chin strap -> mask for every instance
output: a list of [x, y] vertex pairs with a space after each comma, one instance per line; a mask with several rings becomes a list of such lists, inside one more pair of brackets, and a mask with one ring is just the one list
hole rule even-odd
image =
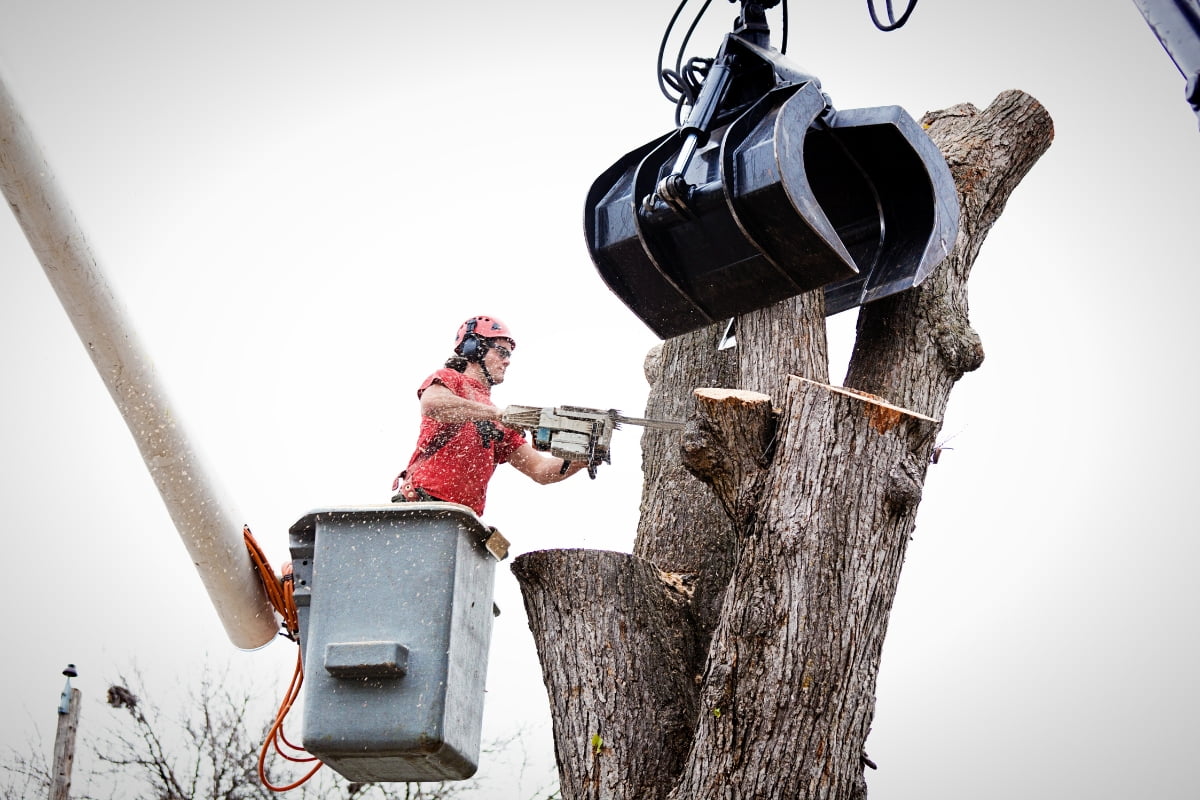
[[489, 387], [495, 386], [496, 383], [486, 365], [485, 360], [486, 355], [490, 348], [481, 341], [479, 350], [478, 363], [488, 384]]

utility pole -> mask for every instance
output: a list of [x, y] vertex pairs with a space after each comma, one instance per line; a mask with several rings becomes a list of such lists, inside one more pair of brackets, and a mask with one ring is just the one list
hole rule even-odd
[[58, 721], [53, 760], [53, 777], [50, 790], [49, 800], [69, 800], [70, 785], [81, 696], [80, 690], [72, 688], [70, 679], [78, 674], [75, 664], [68, 664], [63, 673], [67, 678], [61, 697], [58, 712]]

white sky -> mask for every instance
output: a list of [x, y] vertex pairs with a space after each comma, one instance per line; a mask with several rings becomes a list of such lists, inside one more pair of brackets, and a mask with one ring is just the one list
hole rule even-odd
[[[497, 403], [592, 405], [641, 412], [646, 394], [641, 358], [656, 338], [602, 285], [582, 240], [582, 202], [592, 180], [622, 154], [671, 128], [672, 112], [653, 82], [655, 53], [675, 0], [588, 3], [212, 2], [201, 4], [0, 0], [0, 73], [15, 96], [207, 463], [275, 562], [287, 560], [287, 528], [312, 508], [384, 502], [416, 434], [415, 385], [444, 359], [457, 324], [477, 312], [501, 316], [518, 332], [521, 346]], [[902, 31], [877, 33], [861, 2], [792, 2], [791, 58], [819, 77], [837, 108], [899, 104], [914, 114], [966, 101], [983, 108], [1003, 89], [1022, 88], [1044, 102], [1056, 122], [1056, 142], [1015, 193], [977, 262], [970, 303], [988, 358], [954, 393], [943, 433], [952, 449], [932, 468], [884, 654], [868, 778], [872, 799], [1194, 797], [1197, 714], [1194, 482], [1195, 248], [1200, 137], [1178, 73], [1130, 1], [978, 4], [923, 0]], [[0, 745], [23, 746], [37, 728], [49, 746], [65, 663], [78, 663], [85, 703], [80, 737], [109, 714], [101, 699], [116, 671], [138, 662], [165, 706], [205, 661], [232, 662], [250, 680], [283, 680], [295, 654], [287, 642], [245, 655], [229, 645], [122, 421], [11, 215], [0, 214], [0, 506], [6, 515], [6, 577], [0, 588], [10, 646], [0, 704]], [[515, 553], [552, 546], [630, 549], [641, 487], [637, 432], [618, 432], [612, 469], [544, 489], [505, 469], [494, 482], [486, 519], [513, 540]], [[479, 773], [491, 798], [525, 798], [552, 764], [545, 695], [515, 581], [501, 565], [484, 738], [526, 725], [531, 775], [515, 781], [511, 765], [484, 760]], [[717, 0], [690, 54], [712, 56], [736, 9]], [[835, 352], [844, 360], [853, 314], [833, 319]]]

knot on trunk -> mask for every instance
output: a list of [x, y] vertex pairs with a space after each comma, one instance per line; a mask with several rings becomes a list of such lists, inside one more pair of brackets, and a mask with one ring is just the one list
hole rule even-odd
[[955, 381], [966, 373], [976, 370], [983, 364], [984, 352], [981, 340], [977, 332], [970, 326], [965, 317], [948, 315], [935, 329], [933, 338], [950, 375]]
[[907, 462], [903, 462], [893, 467], [888, 476], [885, 492], [885, 499], [889, 507], [896, 513], [904, 513], [918, 504], [922, 496], [923, 488], [922, 473]]

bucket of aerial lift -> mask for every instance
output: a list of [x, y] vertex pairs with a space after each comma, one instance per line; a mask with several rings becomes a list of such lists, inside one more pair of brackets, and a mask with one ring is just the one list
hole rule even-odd
[[396, 505], [317, 510], [303, 517], [289, 531], [304, 683], [301, 741], [305, 749], [350, 781], [457, 781], [472, 776], [478, 766], [487, 663], [493, 616], [494, 559], [483, 545], [493, 530], [483, 525], [470, 508], [451, 503], [405, 503]]
[[954, 182], [940, 152], [911, 115], [895, 106], [834, 111], [815, 80], [776, 86], [732, 120], [712, 132], [681, 175], [688, 188], [684, 202], [674, 205], [653, 201], [658, 184], [670, 175], [683, 138], [682, 128], [630, 152], [597, 178], [586, 199], [585, 226], [589, 251], [600, 274], [612, 291], [660, 338], [672, 337], [824, 286], [827, 315], [918, 285], [948, 253], [957, 234], [958, 208]]

